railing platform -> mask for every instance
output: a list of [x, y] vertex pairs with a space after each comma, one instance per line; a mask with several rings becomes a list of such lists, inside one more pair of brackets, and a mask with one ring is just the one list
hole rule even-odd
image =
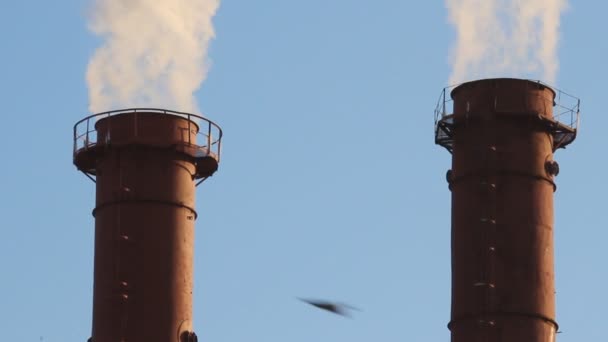
[[[90, 115], [77, 122], [74, 126], [73, 133], [73, 161], [79, 170], [93, 180], [97, 173], [97, 161], [100, 155], [104, 153], [110, 148], [129, 145], [133, 146], [170, 147], [181, 153], [190, 157], [196, 166], [196, 171], [192, 178], [203, 180], [210, 176], [217, 170], [220, 160], [222, 133], [221, 128], [210, 120], [199, 115], [154, 108], [132, 108], [121, 110], [111, 111]], [[175, 127], [181, 131], [169, 132], [173, 140], [169, 146], [161, 146], [151, 145], [146, 141], [142, 141], [141, 134], [145, 129], [138, 119], [146, 115], [164, 115], [181, 118], [187, 121], [182, 127]], [[127, 132], [122, 126], [120, 133], [129, 135], [129, 139], [113, 139], [113, 132], [118, 134], [117, 128], [112, 129], [110, 120], [101, 133], [98, 127], [99, 121], [114, 118], [121, 115], [130, 115], [135, 119], [128, 121]]]
[[[553, 136], [553, 150], [564, 148], [575, 140], [578, 132], [580, 117], [580, 99], [560, 90], [542, 83], [543, 82], [532, 80], [526, 80], [538, 84], [540, 84], [553, 90], [555, 94], [552, 119], [549, 119], [546, 113], [530, 113], [529, 117], [538, 118], [540, 122]], [[453, 107], [453, 101], [451, 97], [451, 91], [460, 85], [456, 85], [443, 88], [434, 112], [435, 126], [434, 124], [435, 138], [435, 143], [445, 148], [451, 153], [453, 149], [453, 134], [456, 123], [454, 115], [449, 108]], [[501, 114], [497, 107], [494, 113]], [[494, 99], [494, 103], [500, 103], [499, 99]]]

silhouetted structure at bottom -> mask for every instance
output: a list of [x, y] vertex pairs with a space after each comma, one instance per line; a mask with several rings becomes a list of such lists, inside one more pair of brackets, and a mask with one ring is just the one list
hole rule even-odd
[[[452, 152], [452, 168], [446, 174], [452, 196], [452, 299], [451, 320], [448, 325], [452, 342], [553, 342], [558, 326], [555, 316], [553, 229], [553, 193], [556, 189], [555, 178], [560, 169], [553, 159], [554, 151], [571, 143], [576, 137], [579, 112], [579, 100], [562, 92], [558, 92], [539, 82], [517, 79], [485, 79], [462, 84], [451, 91], [451, 99], [446, 98], [445, 89], [436, 112], [436, 143]], [[446, 111], [453, 99], [453, 114]], [[566, 97], [572, 106], [561, 104]]]
[[221, 129], [210, 121], [197, 115], [154, 109], [132, 109], [92, 115], [78, 122], [74, 128], [74, 163], [80, 171], [96, 182], [95, 241], [92, 342], [166, 342], [170, 341], [193, 342], [198, 339], [192, 329], [193, 254], [195, 211], [195, 186], [218, 170], [221, 138]]

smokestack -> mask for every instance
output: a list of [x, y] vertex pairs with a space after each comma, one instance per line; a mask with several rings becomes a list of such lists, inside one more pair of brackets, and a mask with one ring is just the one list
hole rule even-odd
[[94, 282], [92, 342], [110, 342], [127, 341], [136, 342], [197, 341], [192, 329], [193, 259], [194, 225], [197, 215], [195, 208], [195, 187], [217, 170], [220, 158], [222, 130], [215, 123], [198, 115], [155, 109], [131, 109], [90, 115], [74, 125], [74, 165], [96, 183], [95, 232]]
[[[558, 326], [555, 315], [555, 299], [553, 257], [553, 193], [556, 189], [555, 181], [559, 168], [552, 155], [555, 151], [570, 144], [576, 138], [579, 113], [579, 100], [536, 81], [500, 78], [479, 80], [462, 84], [451, 91], [451, 99], [446, 98], [447, 88], [443, 92], [436, 112], [435, 141], [452, 153], [452, 169], [446, 173], [452, 196], [452, 299], [450, 329], [452, 342], [501, 341], [554, 342]], [[448, 113], [446, 108], [453, 104], [453, 113]]]

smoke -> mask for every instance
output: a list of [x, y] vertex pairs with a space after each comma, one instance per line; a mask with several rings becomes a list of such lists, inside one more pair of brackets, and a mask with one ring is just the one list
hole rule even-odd
[[498, 77], [540, 78], [549, 83], [554, 83], [558, 69], [557, 53], [560, 19], [561, 14], [567, 8], [567, 0], [446, 0], [450, 23], [455, 27], [457, 39], [451, 51], [452, 72], [450, 78], [450, 85], [478, 78]]
[[198, 89], [206, 77], [209, 65], [207, 58], [208, 45], [214, 34], [212, 19], [218, 9], [220, 0], [94, 0], [93, 6], [88, 24], [91, 31], [102, 38], [103, 44], [97, 49], [89, 63], [86, 77], [88, 82], [90, 102], [90, 111], [94, 113], [113, 109], [133, 107], [157, 107], [196, 113], [198, 109], [193, 93]]

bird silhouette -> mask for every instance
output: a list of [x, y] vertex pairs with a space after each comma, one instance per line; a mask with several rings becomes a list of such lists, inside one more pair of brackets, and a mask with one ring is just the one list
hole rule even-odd
[[328, 301], [322, 300], [315, 300], [311, 299], [297, 298], [306, 303], [323, 310], [342, 316], [347, 317], [351, 317], [350, 312], [351, 310], [355, 310], [360, 311], [360, 310], [351, 306], [346, 304]]

